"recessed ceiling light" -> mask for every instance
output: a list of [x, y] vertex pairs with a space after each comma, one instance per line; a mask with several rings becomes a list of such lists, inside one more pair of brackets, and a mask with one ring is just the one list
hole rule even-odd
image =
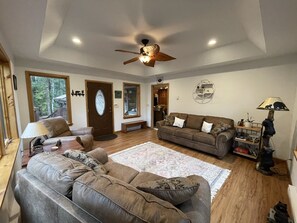
[[215, 39], [210, 39], [208, 43], [208, 46], [212, 46], [216, 44], [217, 42], [217, 40]]
[[81, 44], [81, 40], [77, 37], [73, 37], [72, 40], [72, 42], [78, 45], [80, 45]]

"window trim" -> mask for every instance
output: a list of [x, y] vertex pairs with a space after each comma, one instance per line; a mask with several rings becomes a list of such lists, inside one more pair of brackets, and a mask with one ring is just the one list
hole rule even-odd
[[[128, 119], [132, 118], [141, 117], [141, 103], [140, 105], [141, 101], [140, 99], [141, 91], [140, 84], [132, 83], [123, 82], [123, 117], [124, 119]], [[125, 115], [125, 86], [135, 86], [137, 89], [137, 114], [135, 115], [128, 115], [130, 116]]]
[[45, 77], [54, 78], [60, 78], [65, 80], [66, 86], [66, 93], [67, 107], [68, 125], [72, 125], [72, 113], [71, 108], [70, 89], [70, 83], [69, 76], [65, 75], [55, 74], [46, 73], [29, 71], [25, 71], [26, 79], [27, 93], [29, 110], [30, 118], [30, 122], [34, 122], [36, 121], [34, 118], [34, 110], [33, 101], [32, 88], [31, 81], [30, 77], [33, 76]]

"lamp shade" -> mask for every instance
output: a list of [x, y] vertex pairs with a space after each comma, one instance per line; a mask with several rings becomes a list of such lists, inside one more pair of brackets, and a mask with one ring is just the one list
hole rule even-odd
[[256, 108], [259, 109], [266, 110], [283, 111], [289, 111], [289, 110], [283, 102], [280, 97], [269, 97]]
[[46, 127], [40, 122], [31, 122], [33, 123], [28, 123], [28, 124], [21, 137], [22, 138], [32, 138], [44, 135], [47, 135], [49, 133]]

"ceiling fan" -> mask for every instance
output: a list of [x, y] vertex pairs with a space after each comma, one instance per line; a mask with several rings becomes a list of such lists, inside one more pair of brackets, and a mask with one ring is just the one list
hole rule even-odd
[[160, 48], [158, 44], [148, 45], [149, 41], [148, 39], [142, 39], [141, 41], [144, 46], [140, 48], [140, 53], [126, 50], [114, 50], [118, 52], [130, 53], [140, 55], [124, 62], [122, 63], [125, 65], [136, 61], [139, 60], [145, 65], [147, 66], [154, 67], [155, 63], [155, 61], [168, 61], [177, 59], [164, 53], [160, 52]]

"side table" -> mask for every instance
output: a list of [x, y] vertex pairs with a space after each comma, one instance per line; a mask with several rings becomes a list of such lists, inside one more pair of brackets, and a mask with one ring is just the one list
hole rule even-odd
[[[50, 152], [58, 154], [63, 154], [66, 150], [70, 149], [75, 150], [85, 150], [84, 147], [75, 140], [70, 140], [72, 141], [66, 141], [62, 142], [62, 144], [57, 150], [53, 150]], [[29, 150], [27, 149], [25, 149], [23, 153], [22, 162], [22, 166], [23, 168], [27, 166], [28, 163], [31, 158], [30, 156], [29, 158]], [[50, 150], [56, 144], [50, 144], [52, 145], [47, 145], [43, 146], [43, 149], [46, 150]]]

